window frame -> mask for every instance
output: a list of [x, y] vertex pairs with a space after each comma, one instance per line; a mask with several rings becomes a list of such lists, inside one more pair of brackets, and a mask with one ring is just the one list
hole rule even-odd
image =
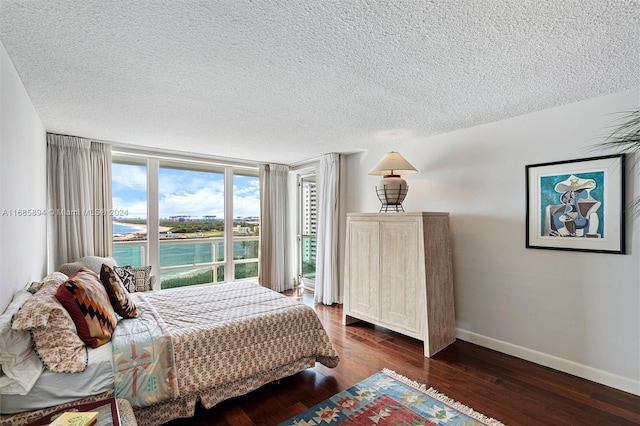
[[[161, 271], [180, 269], [176, 266], [160, 268], [160, 249], [161, 241], [159, 237], [160, 224], [159, 205], [159, 176], [161, 167], [218, 173], [224, 173], [224, 259], [221, 263], [215, 259], [201, 266], [224, 267], [224, 282], [235, 281], [235, 264], [254, 260], [240, 259], [236, 262], [233, 258], [234, 237], [233, 232], [233, 178], [235, 174], [245, 176], [254, 176], [259, 179], [258, 165], [253, 163], [222, 161], [216, 158], [198, 157], [186, 155], [162, 153], [135, 149], [119, 148], [113, 147], [112, 152], [112, 163], [117, 163], [146, 166], [147, 176], [147, 235], [145, 257], [146, 265], [152, 265], [152, 272], [160, 279]], [[258, 277], [251, 277], [245, 279], [257, 281]], [[255, 261], [259, 264], [259, 254]], [[150, 238], [151, 235], [157, 235], [157, 238]]]

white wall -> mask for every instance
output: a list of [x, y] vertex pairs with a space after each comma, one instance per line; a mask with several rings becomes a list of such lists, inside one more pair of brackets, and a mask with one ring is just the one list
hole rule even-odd
[[[406, 211], [450, 211], [454, 254], [454, 276], [456, 319], [459, 338], [492, 348], [640, 395], [640, 221], [627, 220], [627, 255], [525, 249], [525, 165], [590, 157], [612, 153], [590, 151], [589, 147], [601, 140], [613, 118], [612, 113], [631, 110], [640, 106], [640, 90], [626, 92], [529, 114], [506, 120], [433, 137], [404, 140], [349, 157], [346, 172], [349, 180], [346, 212], [378, 212], [379, 205], [374, 188], [380, 177], [366, 175], [368, 171], [389, 149], [398, 151], [421, 172], [404, 176], [410, 187], [404, 206]], [[628, 198], [640, 192], [638, 170], [629, 170], [626, 177]]]
[[46, 205], [46, 138], [44, 126], [37, 114], [3, 45], [0, 42], [0, 250], [0, 312], [4, 311], [14, 292], [30, 281], [40, 280], [46, 272], [46, 219], [44, 215], [28, 216], [20, 215], [25, 210], [37, 210], [44, 212]]

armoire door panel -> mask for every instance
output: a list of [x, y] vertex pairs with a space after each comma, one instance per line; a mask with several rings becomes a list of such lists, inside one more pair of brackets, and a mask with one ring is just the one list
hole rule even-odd
[[380, 266], [378, 261], [380, 253], [379, 224], [375, 222], [354, 221], [351, 225], [349, 237], [350, 241], [349, 258], [357, 261], [352, 262], [349, 274], [349, 295], [351, 302], [350, 311], [376, 320], [379, 315], [379, 284]]
[[419, 303], [419, 294], [418, 269], [419, 261], [417, 248], [419, 241], [419, 225], [415, 220], [406, 222], [382, 222], [380, 235], [381, 241], [381, 270], [380, 299], [381, 303], [380, 318], [382, 322], [414, 332], [418, 331], [418, 321], [417, 308]]

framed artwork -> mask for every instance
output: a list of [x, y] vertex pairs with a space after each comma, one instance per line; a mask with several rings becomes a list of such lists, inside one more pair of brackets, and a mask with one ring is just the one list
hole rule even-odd
[[531, 248], [596, 252], [621, 254], [625, 254], [624, 187], [624, 154], [529, 165], [525, 166], [526, 170], [526, 247]]

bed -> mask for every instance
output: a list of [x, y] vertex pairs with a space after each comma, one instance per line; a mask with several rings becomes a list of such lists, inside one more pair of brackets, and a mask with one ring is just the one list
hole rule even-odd
[[[339, 362], [338, 355], [313, 309], [287, 297], [251, 282], [242, 281], [222, 284], [197, 286], [129, 294], [138, 314], [132, 319], [119, 318], [109, 342], [94, 349], [84, 346], [80, 354], [73, 354], [77, 363], [85, 356], [83, 372], [63, 373], [70, 368], [68, 364], [60, 366], [54, 363], [62, 357], [44, 357], [36, 339], [43, 328], [30, 328], [31, 337], [36, 343], [35, 352], [45, 366], [27, 395], [2, 395], [2, 425], [24, 424], [62, 406], [76, 403], [80, 400], [94, 400], [113, 395], [128, 400], [134, 408], [139, 425], [158, 425], [176, 418], [193, 416], [197, 402], [209, 408], [226, 399], [247, 393], [265, 384], [314, 366], [316, 362], [334, 368]], [[46, 279], [44, 287], [33, 295], [47, 298], [52, 304], [51, 292], [67, 276], [55, 273]], [[52, 313], [46, 327], [56, 326]]]

